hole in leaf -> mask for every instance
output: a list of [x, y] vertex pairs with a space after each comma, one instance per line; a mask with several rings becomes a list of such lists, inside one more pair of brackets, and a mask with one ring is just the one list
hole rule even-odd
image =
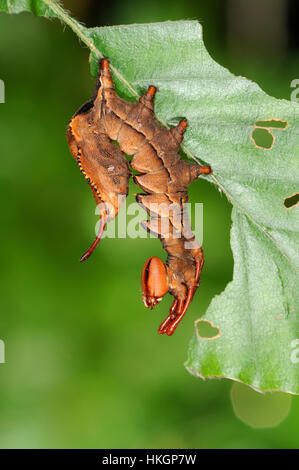
[[273, 145], [274, 141], [274, 136], [270, 130], [265, 128], [256, 128], [256, 126], [253, 130], [251, 135], [254, 143], [256, 147], [266, 149], [271, 149]]
[[283, 121], [276, 119], [269, 119], [271, 120], [257, 121], [256, 121], [255, 125], [256, 127], [273, 128], [285, 129], [289, 124], [287, 121]]
[[213, 323], [208, 320], [197, 320], [195, 323], [197, 336], [201, 339], [206, 339], [211, 340], [220, 337], [221, 333], [220, 329], [219, 328], [214, 326]]
[[290, 209], [294, 207], [299, 204], [299, 193], [296, 193], [284, 199], [284, 202], [283, 202], [286, 209]]
[[251, 133], [251, 137], [254, 143], [257, 148], [267, 149], [271, 149], [274, 145], [275, 137], [273, 133], [272, 133], [270, 129], [278, 129], [285, 130], [289, 125], [288, 121], [281, 120], [274, 118], [266, 120], [260, 120], [255, 122], [253, 129]]

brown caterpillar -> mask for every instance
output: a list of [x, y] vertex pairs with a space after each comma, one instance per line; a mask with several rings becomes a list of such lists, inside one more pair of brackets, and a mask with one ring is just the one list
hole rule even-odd
[[[157, 257], [150, 257], [145, 263], [142, 273], [141, 280], [144, 306], [152, 308], [161, 301], [163, 296], [168, 292], [174, 296], [174, 301], [170, 309], [170, 313], [159, 329], [159, 333], [171, 335], [186, 312], [199, 285], [199, 278], [204, 261], [202, 248], [195, 239], [188, 221], [182, 222], [181, 217], [184, 203], [188, 201], [187, 186], [202, 174], [208, 174], [212, 171], [209, 166], [188, 163], [180, 158], [178, 151], [188, 122], [184, 120], [170, 130], [161, 127], [154, 118], [154, 96], [157, 89], [152, 85], [137, 103], [130, 103], [122, 99], [116, 94], [107, 59], [102, 59], [94, 97], [79, 109], [70, 122], [67, 133], [67, 137], [70, 150], [84, 176], [90, 185], [97, 204], [102, 203], [101, 218], [101, 227], [95, 241], [81, 258], [81, 262], [88, 258], [100, 240], [107, 219], [116, 216], [122, 202], [128, 193], [128, 184], [131, 173], [123, 152], [132, 156], [130, 166], [139, 173], [134, 177], [134, 181], [145, 193], [136, 195], [136, 200], [152, 216], [151, 220], [143, 222], [144, 228], [155, 234], [161, 239], [164, 249], [168, 254], [166, 265]], [[112, 142], [117, 140], [119, 148]]]

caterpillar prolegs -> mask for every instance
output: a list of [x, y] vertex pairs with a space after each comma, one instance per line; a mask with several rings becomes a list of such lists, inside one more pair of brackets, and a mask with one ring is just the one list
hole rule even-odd
[[[160, 334], [171, 335], [185, 314], [199, 285], [199, 279], [204, 260], [202, 248], [196, 240], [186, 217], [182, 218], [184, 205], [188, 200], [187, 189], [189, 184], [203, 174], [208, 174], [212, 171], [209, 166], [189, 163], [181, 159], [178, 151], [187, 125], [187, 120], [181, 120], [177, 126], [169, 130], [160, 126], [154, 117], [154, 97], [157, 88], [151, 85], [137, 103], [130, 103], [122, 99], [116, 94], [107, 59], [102, 59], [94, 97], [76, 112], [68, 126], [67, 137], [70, 150], [80, 169], [90, 186], [97, 204], [101, 204], [101, 226], [95, 241], [81, 258], [81, 262], [88, 258], [100, 240], [106, 221], [116, 216], [122, 202], [128, 194], [128, 186], [131, 172], [124, 154], [131, 155], [130, 166], [138, 173], [133, 177], [135, 182], [144, 192], [136, 196], [137, 201], [151, 216], [150, 220], [143, 222], [143, 227], [159, 237], [168, 256], [165, 265], [158, 257], [151, 257], [145, 263], [142, 271], [141, 283], [144, 306], [152, 308], [159, 303], [167, 292], [175, 296], [169, 314], [158, 330]], [[113, 141], [119, 142], [117, 147]]]

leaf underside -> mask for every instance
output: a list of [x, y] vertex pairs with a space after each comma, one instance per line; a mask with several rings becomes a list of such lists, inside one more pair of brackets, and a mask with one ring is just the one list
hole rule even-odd
[[[151, 85], [157, 86], [156, 109], [158, 119], [167, 126], [177, 123], [178, 117], [186, 117], [189, 123], [184, 142], [184, 150], [188, 157], [210, 164], [214, 172], [210, 180], [224, 192], [233, 205], [231, 236], [231, 243], [234, 259], [233, 279], [222, 294], [213, 299], [204, 317], [220, 330], [220, 336], [208, 339], [199, 338], [196, 326], [190, 343], [186, 367], [193, 374], [203, 378], [224, 377], [243, 382], [259, 390], [279, 390], [299, 394], [299, 365], [291, 359], [292, 341], [299, 337], [298, 303], [298, 272], [299, 268], [298, 215], [299, 207], [285, 208], [284, 199], [298, 192], [298, 136], [299, 106], [295, 103], [270, 97], [254, 83], [242, 77], [236, 77], [210, 57], [203, 43], [201, 25], [196, 21], [182, 21], [96, 28], [85, 28], [67, 15], [57, 3], [51, 0], [0, 0], [0, 10], [9, 13], [28, 11], [47, 17], [57, 17], [70, 26], [91, 51], [91, 73], [96, 76], [99, 58], [104, 56], [110, 59], [118, 93], [127, 99], [133, 100]], [[262, 121], [264, 127], [273, 119], [287, 122], [284, 128], [268, 126], [274, 142], [268, 149], [257, 146], [252, 137], [255, 121]]]

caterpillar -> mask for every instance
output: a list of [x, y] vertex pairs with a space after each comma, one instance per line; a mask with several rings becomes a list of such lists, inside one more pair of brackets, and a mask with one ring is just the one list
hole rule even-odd
[[[154, 97], [157, 90], [156, 86], [150, 86], [137, 103], [129, 103], [116, 94], [109, 66], [109, 59], [102, 59], [93, 98], [82, 106], [71, 119], [67, 131], [67, 138], [70, 151], [91, 188], [94, 198], [100, 206], [100, 228], [95, 240], [79, 261], [84, 261], [91, 255], [101, 238], [106, 222], [116, 216], [128, 193], [129, 179], [132, 175], [131, 168], [137, 173], [133, 177], [135, 183], [144, 192], [136, 195], [136, 200], [150, 215], [150, 219], [142, 223], [144, 228], [159, 237], [168, 256], [165, 265], [159, 257], [151, 257], [145, 262], [141, 276], [142, 299], [145, 307], [154, 308], [168, 291], [174, 298], [169, 314], [160, 326], [158, 332], [162, 334], [172, 335], [186, 312], [199, 285], [199, 280], [204, 261], [203, 250], [196, 240], [184, 211], [184, 205], [188, 200], [187, 188], [192, 181], [211, 172], [211, 167], [183, 161], [178, 151], [187, 125], [185, 118], [169, 130], [160, 126], [154, 117]], [[131, 156], [130, 168], [124, 153]]]

